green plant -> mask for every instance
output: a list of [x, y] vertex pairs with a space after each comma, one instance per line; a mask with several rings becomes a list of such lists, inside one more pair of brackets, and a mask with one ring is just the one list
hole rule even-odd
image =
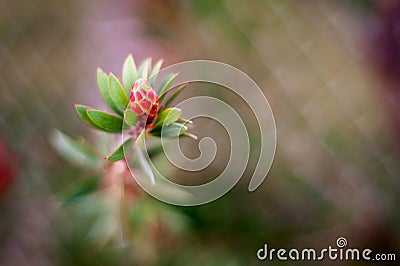
[[[168, 137], [173, 138], [184, 137], [197, 138], [188, 132], [188, 127], [192, 122], [181, 117], [182, 111], [175, 107], [171, 107], [173, 101], [183, 90], [187, 84], [179, 85], [173, 93], [168, 93], [178, 74], [174, 73], [167, 75], [156, 89], [153, 88], [163, 61], [158, 61], [152, 66], [152, 59], [147, 59], [137, 67], [132, 55], [128, 55], [123, 65], [121, 81], [114, 73], [106, 74], [101, 68], [97, 68], [97, 82], [102, 96], [114, 114], [108, 113], [85, 105], [75, 104], [76, 112], [83, 121], [101, 134], [95, 134], [91, 143], [83, 138], [75, 139], [59, 131], [55, 132], [51, 139], [53, 146], [63, 158], [84, 171], [83, 175], [92, 176], [89, 178], [77, 179], [77, 184], [61, 193], [61, 202], [67, 202], [88, 194], [97, 190], [105, 173], [111, 168], [110, 164], [124, 159], [124, 151], [137, 145], [141, 147], [145, 138], [153, 138]], [[145, 147], [150, 159], [159, 154], [163, 151], [160, 141], [153, 141]], [[138, 156], [137, 160], [142, 164], [148, 164], [142, 156]], [[120, 168], [128, 174], [126, 165], [119, 164]], [[147, 173], [152, 182], [156, 182], [151, 173]], [[105, 152], [110, 155], [104, 157]]]
[[[75, 139], [59, 131], [55, 132], [51, 139], [53, 145], [61, 156], [73, 165], [66, 175], [73, 176], [74, 182], [61, 187], [57, 196], [61, 203], [57, 216], [61, 223], [71, 217], [75, 217], [80, 223], [66, 223], [59, 232], [63, 245], [70, 247], [68, 256], [64, 259], [70, 264], [85, 264], [88, 259], [79, 252], [73, 252], [81, 247], [95, 247], [93, 253], [104, 255], [106, 260], [114, 261], [114, 253], [123, 254], [129, 265], [146, 265], [154, 263], [156, 259], [148, 250], [163, 250], [163, 243], [176, 239], [186, 228], [186, 218], [178, 210], [164, 205], [146, 196], [134, 181], [124, 160], [124, 150], [127, 146], [138, 145], [146, 138], [170, 137], [174, 138], [186, 136], [196, 138], [187, 132], [190, 121], [182, 118], [180, 109], [171, 106], [173, 101], [186, 85], [179, 86], [171, 95], [167, 94], [178, 74], [172, 74], [165, 77], [157, 88], [152, 89], [163, 61], [158, 61], [152, 68], [151, 59], [145, 60], [138, 68], [130, 54], [125, 61], [121, 80], [112, 73], [107, 75], [101, 68], [97, 69], [97, 81], [103, 98], [114, 114], [109, 113], [84, 105], [75, 105], [76, 111], [82, 120], [101, 134], [94, 134], [92, 143], [83, 138]], [[161, 145], [153, 142], [146, 148], [151, 159], [162, 152]], [[109, 151], [110, 145], [119, 147], [104, 159], [104, 153]], [[121, 144], [116, 144], [121, 138], [122, 133], [126, 140]]]
[[95, 129], [114, 134], [121, 134], [124, 129], [130, 137], [113, 152], [107, 157], [107, 161], [114, 162], [124, 158], [124, 145], [133, 145], [139, 142], [140, 138], [153, 136], [160, 137], [163, 130], [163, 137], [176, 137], [185, 136], [195, 138], [194, 135], [187, 133], [188, 128], [187, 126], [191, 121], [181, 118], [181, 110], [174, 107], [169, 107], [172, 102], [185, 87], [187, 84], [181, 85], [170, 97], [166, 97], [167, 93], [178, 74], [172, 74], [165, 77], [160, 86], [155, 90], [153, 88], [154, 83], [163, 61], [158, 61], [152, 68], [151, 59], [147, 59], [137, 68], [133, 56], [129, 54], [124, 63], [122, 73], [122, 81], [112, 73], [107, 74], [99, 67], [97, 71], [97, 80], [100, 91], [106, 103], [116, 114], [107, 113], [84, 105], [77, 104], [75, 107], [78, 114], [88, 125]]

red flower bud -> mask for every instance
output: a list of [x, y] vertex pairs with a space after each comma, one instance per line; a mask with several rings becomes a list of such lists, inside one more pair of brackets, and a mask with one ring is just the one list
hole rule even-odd
[[146, 124], [151, 124], [154, 120], [157, 114], [159, 100], [157, 94], [147, 81], [141, 78], [140, 78], [135, 81], [130, 94], [130, 108], [137, 114], [139, 119], [147, 116]]

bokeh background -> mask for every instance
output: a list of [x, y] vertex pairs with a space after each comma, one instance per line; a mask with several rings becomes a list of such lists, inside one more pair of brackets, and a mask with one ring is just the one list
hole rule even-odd
[[[399, 162], [400, 122], [400, 3], [396, 1], [246, 1], [211, 0], [123, 1], [93, 1], [0, 0], [0, 216], [0, 265], [259, 265], [255, 252], [266, 243], [273, 247], [323, 248], [334, 244], [339, 235], [346, 237], [351, 247], [370, 248], [376, 252], [400, 254], [400, 166]], [[101, 165], [92, 171], [60, 156], [51, 141], [54, 127], [73, 137], [83, 136], [102, 149], [104, 156], [110, 149], [108, 142], [87, 127], [74, 112], [73, 103], [80, 103], [106, 109], [97, 88], [95, 75], [97, 66], [119, 74], [123, 59], [132, 52], [137, 62], [149, 57], [165, 59], [165, 65], [192, 59], [210, 59], [228, 63], [244, 71], [258, 83], [269, 100], [276, 119], [278, 139], [275, 161], [266, 182], [252, 194], [247, 192], [248, 183], [256, 162], [259, 137], [255, 134], [251, 136], [252, 154], [245, 175], [232, 191], [217, 201], [203, 206], [187, 208], [170, 206], [156, 201], [145, 194], [115, 165]], [[241, 110], [250, 132], [258, 132], [253, 118], [242, 102], [220, 88], [206, 88], [191, 91], [189, 87], [181, 98], [201, 93], [225, 99]], [[206, 172], [196, 174], [193, 178], [208, 180], [222, 170], [227, 159], [222, 148], [220, 156]], [[195, 131], [201, 136], [211, 132], [207, 121], [199, 121]], [[222, 132], [213, 136], [223, 144], [226, 135]], [[185, 174], [171, 167], [168, 171], [178, 176]], [[334, 265], [351, 265], [355, 263], [341, 261]], [[334, 262], [324, 261], [327, 266]]]

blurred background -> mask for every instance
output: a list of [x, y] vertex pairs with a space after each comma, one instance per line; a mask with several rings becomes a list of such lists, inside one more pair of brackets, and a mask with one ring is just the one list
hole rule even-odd
[[[400, 1], [238, 1], [234, 0], [92, 1], [0, 0], [0, 265], [259, 265], [255, 252], [266, 243], [273, 247], [324, 248], [334, 244], [339, 235], [346, 237], [351, 247], [370, 248], [375, 252], [400, 254], [400, 163]], [[60, 155], [52, 144], [52, 134], [54, 127], [73, 137], [82, 136], [101, 148], [100, 155], [105, 156], [110, 149], [107, 140], [87, 127], [75, 113], [73, 103], [80, 103], [106, 109], [96, 84], [96, 67], [120, 74], [123, 61], [129, 53], [133, 53], [137, 62], [149, 57], [165, 59], [164, 66], [190, 59], [208, 59], [221, 61], [241, 69], [256, 81], [268, 99], [275, 116], [278, 136], [276, 156], [267, 180], [254, 193], [248, 193], [247, 187], [257, 159], [259, 136], [251, 135], [251, 159], [244, 176], [236, 187], [221, 199], [203, 206], [187, 208], [172, 206], [156, 201], [137, 188], [127, 172], [115, 165], [82, 165]], [[248, 131], [257, 132], [253, 117], [242, 102], [220, 88], [190, 89], [190, 85], [180, 100], [195, 94], [212, 95], [230, 101], [247, 121]], [[210, 168], [194, 177], [208, 180], [219, 173], [226, 163], [223, 149]], [[199, 121], [195, 131], [200, 136], [211, 132], [206, 121]], [[223, 131], [214, 136], [222, 145], [226, 135]], [[170, 166], [169, 171], [179, 177], [182, 173]], [[343, 261], [335, 265], [354, 265]]]

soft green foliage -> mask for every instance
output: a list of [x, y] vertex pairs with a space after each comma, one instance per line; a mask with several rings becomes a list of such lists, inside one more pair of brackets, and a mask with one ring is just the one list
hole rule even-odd
[[87, 141], [83, 139], [79, 140], [73, 138], [55, 129], [51, 137], [52, 144], [63, 157], [67, 160], [73, 164], [79, 165], [85, 168], [95, 168], [98, 166], [101, 159], [100, 155], [96, 152], [95, 148], [90, 145]]
[[97, 189], [100, 182], [99, 178], [96, 176], [89, 176], [91, 177], [87, 177], [80, 179], [79, 179], [70, 186], [65, 190], [60, 197], [62, 202], [65, 204], [71, 202], [89, 194], [89, 193], [93, 192]]

